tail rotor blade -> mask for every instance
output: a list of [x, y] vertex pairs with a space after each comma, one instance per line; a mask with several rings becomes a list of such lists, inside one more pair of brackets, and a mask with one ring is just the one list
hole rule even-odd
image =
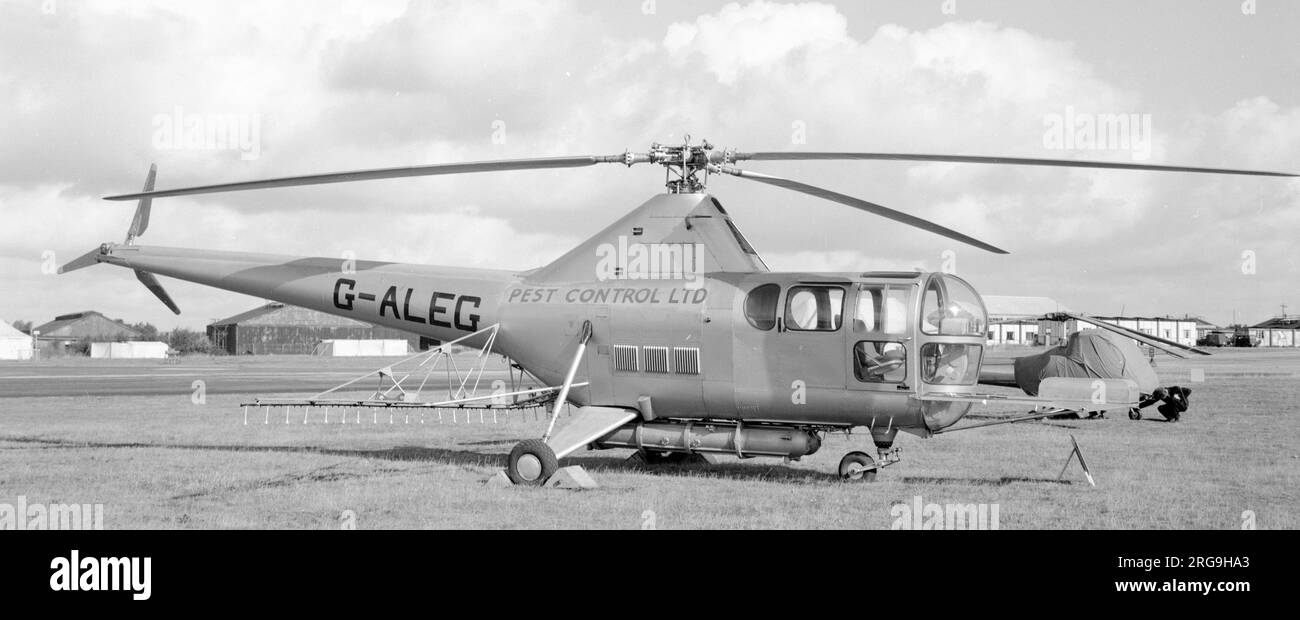
[[165, 305], [175, 314], [181, 314], [180, 310], [154, 274], [138, 270], [135, 270], [136, 277]]
[[713, 172], [726, 174], [803, 193], [849, 206], [917, 228], [991, 252], [1001, 254], [1008, 254], [1009, 252], [974, 238], [921, 218], [897, 211], [880, 205], [822, 188], [783, 178], [725, 166], [710, 166]]
[[92, 266], [99, 263], [98, 257], [102, 254], [101, 249], [97, 248], [89, 252], [60, 267], [57, 273], [62, 274]]

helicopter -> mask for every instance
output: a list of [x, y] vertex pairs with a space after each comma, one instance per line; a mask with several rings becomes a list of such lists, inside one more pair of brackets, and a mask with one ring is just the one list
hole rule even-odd
[[[1292, 177], [1287, 173], [1141, 164], [958, 155], [849, 152], [743, 152], [685, 138], [680, 144], [653, 143], [647, 151], [600, 156], [548, 157], [362, 170], [156, 190], [156, 165], [150, 168], [143, 191], [105, 197], [110, 201], [139, 201], [124, 242], [103, 244], [59, 269], [62, 274], [100, 263], [127, 268], [174, 313], [181, 312], [156, 276], [170, 277], [408, 331], [437, 340], [488, 346], [555, 390], [555, 408], [544, 436], [518, 442], [508, 457], [506, 473], [515, 485], [542, 485], [558, 470], [559, 461], [579, 449], [632, 449], [648, 463], [675, 462], [707, 454], [798, 459], [818, 451], [824, 434], [866, 429], [879, 455], [851, 451], [841, 459], [837, 474], [848, 480], [872, 480], [879, 468], [898, 462], [897, 436], [900, 432], [925, 438], [966, 427], [955, 426], [977, 403], [1030, 403], [1034, 411], [1002, 422], [1011, 423], [1063, 413], [1138, 406], [1144, 396], [1131, 378], [1045, 378], [1034, 396], [979, 393], [988, 315], [979, 293], [961, 277], [943, 272], [887, 271], [827, 273], [771, 271], [706, 184], [713, 177], [732, 177], [819, 197], [997, 254], [1008, 251], [922, 218], [831, 190], [738, 167], [739, 162], [818, 160], [945, 162]], [[154, 198], [422, 176], [587, 167], [601, 164], [663, 166], [666, 188], [544, 267], [517, 271], [359, 260], [292, 256], [138, 245], [148, 226]], [[562, 429], [555, 428], [561, 405], [571, 402], [579, 408]]]

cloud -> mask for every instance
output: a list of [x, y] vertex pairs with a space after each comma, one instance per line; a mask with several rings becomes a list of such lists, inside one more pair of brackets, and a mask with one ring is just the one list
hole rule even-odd
[[[693, 134], [741, 150], [856, 150], [1112, 159], [1116, 153], [1045, 149], [1045, 118], [1065, 112], [1151, 114], [1154, 129], [1152, 163], [1300, 169], [1300, 108], [1274, 83], [1222, 110], [1203, 112], [1154, 104], [1146, 89], [1158, 87], [1119, 77], [1129, 59], [1083, 56], [1075, 45], [1033, 31], [985, 21], [950, 21], [928, 28], [891, 23], [860, 31], [839, 7], [821, 3], [738, 2], [665, 21], [626, 7], [573, 2], [159, 2], [60, 2], [58, 15], [43, 15], [39, 1], [0, 4], [0, 136], [0, 213], [12, 224], [0, 233], [0, 273], [33, 291], [23, 315], [62, 312], [79, 299], [65, 278], [28, 278], [46, 248], [72, 256], [123, 233], [131, 205], [101, 203], [97, 196], [137, 188], [150, 161], [159, 163], [161, 187], [348, 169], [560, 154], [611, 154]], [[1012, 257], [994, 257], [960, 246], [962, 273], [1009, 294], [1051, 294], [1072, 307], [1107, 306], [1143, 299], [1153, 280], [1174, 289], [1151, 309], [1224, 311], [1203, 295], [1234, 269], [1243, 248], [1258, 248], [1264, 270], [1248, 285], [1288, 291], [1300, 273], [1293, 244], [1300, 184], [1284, 180], [948, 164], [752, 162], [751, 168], [835, 189], [923, 217], [1014, 251]], [[532, 268], [598, 230], [660, 190], [661, 171], [608, 165], [586, 169], [385, 181], [158, 201], [147, 243], [326, 256], [353, 249], [360, 257], [499, 267]], [[711, 187], [774, 268], [860, 270], [937, 265], [938, 255], [956, 243], [816, 199], [735, 179], [716, 179]], [[158, 151], [151, 145], [153, 119], [178, 107], [200, 114], [258, 114], [262, 121], [261, 157], [246, 162], [234, 151]], [[225, 308], [224, 294], [192, 292], [197, 303]], [[135, 307], [109, 293], [103, 303], [127, 315]], [[1103, 285], [1077, 285], [1104, 273]], [[507, 140], [493, 141], [500, 120]]]

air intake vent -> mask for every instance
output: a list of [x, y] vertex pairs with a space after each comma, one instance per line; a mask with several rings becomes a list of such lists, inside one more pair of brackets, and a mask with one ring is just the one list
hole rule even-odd
[[658, 347], [646, 346], [644, 349], [644, 365], [646, 372], [662, 373], [666, 373], [670, 372], [668, 356], [668, 347]]
[[699, 360], [700, 350], [697, 348], [673, 348], [673, 367], [678, 374], [698, 375], [700, 373], [699, 368]]
[[614, 354], [613, 357], [614, 369], [618, 371], [635, 372], [639, 371], [638, 356], [638, 351], [636, 346], [624, 345], [613, 345]]

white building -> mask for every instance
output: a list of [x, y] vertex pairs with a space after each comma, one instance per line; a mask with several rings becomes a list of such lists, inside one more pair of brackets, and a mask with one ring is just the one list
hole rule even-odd
[[[1149, 335], [1177, 342], [1187, 346], [1195, 346], [1198, 336], [1198, 321], [1193, 318], [1093, 316], [1100, 321]], [[1061, 322], [1042, 321], [1041, 330], [1045, 344], [1054, 345], [1064, 344], [1069, 335], [1082, 329], [1092, 328], [1089, 324], [1073, 320]]]
[[354, 340], [349, 339], [330, 339], [319, 342], [312, 353], [318, 356], [345, 357], [395, 356], [407, 355], [409, 351], [409, 344], [408, 340], [390, 339]]
[[1269, 347], [1300, 347], [1300, 318], [1293, 315], [1282, 315], [1249, 327], [1250, 338], [1254, 346]]
[[90, 355], [91, 359], [165, 359], [170, 348], [167, 343], [155, 342], [130, 341], [128, 342], [102, 342], [91, 343]]
[[0, 319], [0, 360], [30, 360], [33, 355], [33, 337], [23, 333]]
[[1038, 337], [1042, 330], [1040, 324], [1039, 317], [1058, 312], [1069, 312], [1068, 308], [1049, 298], [1041, 297], [1011, 296], [982, 296], [989, 315], [988, 344], [1025, 344], [1029, 345], [1046, 344]]

